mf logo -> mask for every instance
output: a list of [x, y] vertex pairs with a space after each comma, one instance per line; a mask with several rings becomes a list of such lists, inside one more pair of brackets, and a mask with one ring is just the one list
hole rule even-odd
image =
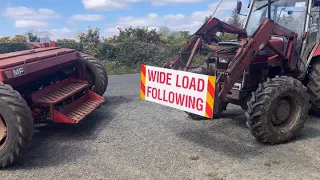
[[17, 68], [13, 70], [13, 74], [15, 77], [20, 76], [24, 74], [24, 68], [22, 67], [18, 68]]

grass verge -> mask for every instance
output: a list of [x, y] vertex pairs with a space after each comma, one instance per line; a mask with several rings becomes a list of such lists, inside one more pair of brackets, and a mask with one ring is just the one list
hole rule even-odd
[[[103, 62], [106, 68], [109, 75], [118, 75], [125, 74], [140, 73], [140, 65], [134, 66], [136, 67], [131, 67], [120, 63], [116, 61], [104, 60]], [[191, 64], [191, 66], [198, 66], [203, 64], [203, 62], [210, 56], [199, 55], [201, 56], [195, 56]]]
[[140, 66], [138, 67], [131, 67], [124, 65], [121, 64], [117, 62], [113, 61], [106, 61], [105, 59], [104, 64], [107, 70], [109, 76], [110, 75], [118, 75], [125, 74], [140, 73]]

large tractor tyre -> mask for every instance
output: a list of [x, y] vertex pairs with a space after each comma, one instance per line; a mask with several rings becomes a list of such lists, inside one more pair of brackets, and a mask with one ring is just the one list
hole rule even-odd
[[307, 86], [311, 104], [312, 104], [311, 109], [314, 115], [320, 116], [320, 59], [316, 61], [312, 64], [312, 66], [310, 72], [308, 76], [308, 81]]
[[[189, 70], [189, 72], [200, 74], [209, 75], [215, 75], [215, 71], [216, 69], [214, 66], [210, 68], [209, 69], [204, 67], [193, 69]], [[188, 114], [189, 118], [191, 118], [193, 120], [199, 121], [204, 120], [208, 120], [208, 118], [198, 115], [192, 113], [186, 112]], [[220, 113], [224, 110], [225, 110], [228, 104], [226, 102], [224, 105], [223, 103], [221, 110], [218, 112]]]
[[14, 163], [22, 154], [26, 150], [27, 150], [32, 140], [34, 132], [34, 123], [31, 112], [26, 102], [20, 95], [17, 91], [13, 90], [10, 85], [5, 85], [0, 82], [0, 167], [2, 168], [10, 165]]
[[86, 66], [86, 78], [88, 81], [90, 90], [91, 90], [101, 96], [104, 94], [107, 88], [108, 84], [108, 75], [106, 70], [103, 64], [96, 58], [92, 56], [82, 53], [80, 53], [81, 58], [80, 59]]
[[296, 136], [303, 127], [308, 115], [308, 111], [310, 107], [307, 89], [301, 82], [293, 78], [284, 76], [278, 78], [278, 76], [272, 79], [268, 79], [265, 83], [259, 85], [258, 89], [252, 94], [252, 98], [248, 103], [248, 109], [246, 113], [247, 120], [247, 124], [251, 131], [251, 134], [259, 141], [263, 143], [267, 143], [272, 145], [287, 142]]

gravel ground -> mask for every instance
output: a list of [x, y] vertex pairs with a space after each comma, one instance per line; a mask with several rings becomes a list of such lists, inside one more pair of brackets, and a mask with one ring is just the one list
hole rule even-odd
[[105, 96], [107, 100], [103, 106], [77, 125], [50, 125], [39, 127], [28, 153], [15, 165], [0, 171], [0, 179], [86, 179], [211, 179], [220, 180], [228, 179], [320, 179], [320, 120], [312, 116], [298, 138], [290, 143], [274, 146], [268, 146], [260, 144], [251, 136], [245, 124], [244, 112], [237, 106], [229, 105], [227, 110], [220, 119], [197, 122], [188, 119], [185, 113], [174, 109], [148, 102], [139, 100], [139, 74], [132, 75], [110, 76], [109, 86]]

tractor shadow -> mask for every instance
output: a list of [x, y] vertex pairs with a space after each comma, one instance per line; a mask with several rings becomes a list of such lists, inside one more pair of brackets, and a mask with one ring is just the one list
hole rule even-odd
[[310, 118], [306, 121], [305, 125], [298, 137], [297, 136], [296, 141], [303, 141], [312, 139], [320, 137], [320, 118], [315, 116], [311, 114], [312, 115], [309, 115]]
[[53, 166], [74, 162], [89, 154], [88, 149], [91, 141], [101, 141], [101, 137], [99, 135], [110, 123], [114, 119], [115, 115], [114, 109], [122, 104], [133, 100], [134, 99], [118, 96], [106, 97], [106, 102], [101, 107], [90, 114], [78, 124], [73, 125], [67, 124], [48, 124], [39, 127], [35, 126], [35, 132], [32, 143], [26, 153], [13, 165], [4, 169], [8, 170], [31, 169], [48, 166]]
[[224, 155], [239, 159], [245, 159], [253, 157], [258, 156], [264, 153], [264, 149], [268, 148], [272, 149], [284, 145], [297, 142], [301, 142], [320, 137], [320, 118], [315, 117], [311, 116], [311, 117], [306, 123], [304, 128], [296, 138], [286, 143], [271, 146], [271, 145], [261, 143], [256, 140], [251, 134], [248, 127], [246, 125], [246, 118], [243, 111], [235, 110], [231, 109], [221, 114], [218, 119], [208, 120], [203, 120], [203, 125], [200, 129], [188, 128], [176, 135], [182, 138], [195, 143], [203, 147], [212, 149], [214, 151]]
[[196, 130], [192, 128], [185, 129], [184, 131], [178, 133], [177, 136], [178, 136], [189, 141], [206, 148], [209, 148], [214, 151], [224, 155], [239, 159], [245, 159], [251, 157], [260, 155], [261, 153], [260, 149], [262, 148], [262, 145], [257, 142], [252, 138], [248, 128], [245, 123], [246, 122], [246, 118], [243, 113], [226, 112], [222, 114], [216, 119], [203, 121], [204, 125], [199, 129], [198, 127]]

